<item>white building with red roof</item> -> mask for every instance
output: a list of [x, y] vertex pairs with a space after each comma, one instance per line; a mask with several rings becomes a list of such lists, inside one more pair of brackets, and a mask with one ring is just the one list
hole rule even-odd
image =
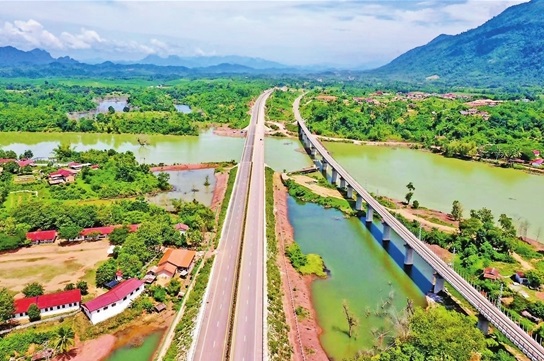
[[27, 232], [26, 237], [32, 244], [50, 243], [54, 243], [57, 238], [58, 235], [56, 230], [50, 230], [46, 231], [41, 231]]
[[90, 320], [92, 324], [96, 324], [121, 313], [144, 291], [144, 283], [136, 278], [131, 278], [117, 285], [104, 294], [99, 296], [92, 300], [83, 304], [81, 308]]
[[81, 301], [81, 293], [79, 289], [64, 291], [56, 293], [43, 295], [34, 297], [29, 297], [13, 301], [15, 305], [14, 319], [20, 319], [28, 317], [28, 308], [35, 303], [40, 310], [41, 317], [48, 316], [75, 311], [79, 310]]

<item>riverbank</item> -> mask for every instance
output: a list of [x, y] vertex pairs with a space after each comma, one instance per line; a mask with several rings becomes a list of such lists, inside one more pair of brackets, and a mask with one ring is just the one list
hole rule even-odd
[[282, 283], [284, 296], [283, 304], [290, 331], [289, 339], [294, 351], [292, 359], [296, 361], [319, 361], [329, 359], [319, 341], [321, 330], [317, 322], [316, 313], [311, 300], [311, 284], [314, 277], [300, 275], [290, 263], [285, 253], [285, 248], [294, 242], [294, 231], [289, 221], [287, 201], [288, 194], [287, 190], [277, 172], [274, 176], [274, 204], [276, 220], [276, 233], [279, 247], [278, 258], [278, 264], [281, 270]]

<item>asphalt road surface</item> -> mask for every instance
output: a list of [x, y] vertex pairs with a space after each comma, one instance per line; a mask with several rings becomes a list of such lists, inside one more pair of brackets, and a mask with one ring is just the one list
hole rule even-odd
[[[257, 121], [260, 117], [260, 128], [264, 126], [264, 114], [260, 114], [260, 110], [264, 108], [264, 104], [271, 91], [267, 91], [258, 98], [252, 110], [252, 115], [234, 187], [221, 238], [206, 295], [202, 318], [198, 324], [195, 334], [196, 339], [193, 354], [188, 357], [195, 361], [221, 361], [227, 359], [228, 347], [230, 341], [229, 332], [232, 309], [235, 292], [237, 270], [239, 263], [248, 194], [251, 178], [252, 160], [257, 159], [261, 160], [264, 178], [264, 164], [263, 131], [256, 136]], [[260, 273], [261, 291], [261, 306], [252, 305], [253, 308], [262, 307], [262, 269]], [[259, 149], [259, 155], [256, 159], [254, 153], [255, 148]], [[262, 348], [262, 331], [261, 329], [260, 342]], [[245, 316], [236, 315], [245, 320]], [[262, 208], [264, 212], [264, 203], [261, 203]], [[262, 310], [260, 320], [262, 326]], [[261, 256], [261, 268], [263, 267]]]

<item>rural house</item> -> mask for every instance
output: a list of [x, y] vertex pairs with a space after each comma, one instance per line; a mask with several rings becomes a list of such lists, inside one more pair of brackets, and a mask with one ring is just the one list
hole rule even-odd
[[67, 183], [71, 183], [75, 181], [75, 176], [76, 172], [72, 170], [65, 169], [61, 169], [56, 171], [49, 174], [49, 178], [48, 182], [50, 185], [54, 185]]
[[144, 288], [143, 282], [136, 278], [132, 278], [120, 283], [107, 292], [82, 305], [82, 310], [90, 320], [92, 324], [96, 324], [121, 313], [143, 292]]
[[32, 304], [36, 304], [40, 310], [41, 317], [76, 311], [79, 309], [81, 301], [81, 292], [78, 288], [73, 290], [65, 291], [56, 293], [24, 298], [23, 299], [15, 300], [15, 308], [14, 319], [20, 319], [28, 317], [28, 309]]
[[57, 234], [58, 235], [56, 230], [49, 230], [47, 231], [41, 231], [27, 232], [26, 237], [27, 241], [28, 240], [34, 245], [45, 243], [54, 243], [57, 238]]
[[181, 277], [185, 277], [192, 267], [196, 252], [194, 251], [183, 249], [176, 249], [168, 248], [159, 262], [157, 267], [150, 270], [150, 272], [158, 278], [172, 278], [178, 271]]

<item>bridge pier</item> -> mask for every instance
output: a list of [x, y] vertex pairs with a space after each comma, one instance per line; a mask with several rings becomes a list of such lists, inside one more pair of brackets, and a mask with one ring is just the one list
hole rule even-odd
[[383, 222], [383, 228], [382, 239], [382, 243], [389, 242], [391, 238], [391, 227], [385, 222]]
[[314, 146], [310, 146], [310, 154], [312, 158], [315, 158], [317, 155], [317, 150]]
[[413, 264], [413, 248], [411, 247], [407, 244], [405, 244], [406, 252], [404, 261], [404, 265], [407, 266], [412, 266]]
[[361, 195], [357, 194], [356, 201], [355, 209], [359, 211], [362, 210], [362, 205], [363, 199]]
[[340, 187], [341, 189], [345, 189], [346, 187], [346, 180], [340, 176]]
[[324, 158], [322, 158], [321, 163], [321, 172], [326, 172], [328, 164], [327, 163], [326, 159]]
[[437, 294], [440, 292], [444, 290], [444, 278], [437, 272], [435, 272], [434, 275], [435, 280], [433, 289], [433, 293]]
[[333, 168], [332, 167], [331, 183], [335, 185], [336, 185], [338, 178], [338, 172]]
[[488, 335], [489, 333], [489, 320], [488, 320], [481, 314], [478, 315], [478, 320], [477, 327], [484, 335]]
[[[373, 214], [374, 210], [371, 206], [367, 204], [366, 218], [365, 220], [367, 224], [368, 224], [372, 223], [373, 219]], [[358, 197], [360, 197], [359, 195]], [[361, 198], [362, 200], [362, 197]]]
[[348, 199], [352, 199], [353, 197], [353, 189], [348, 183], [347, 188], [347, 197]]

